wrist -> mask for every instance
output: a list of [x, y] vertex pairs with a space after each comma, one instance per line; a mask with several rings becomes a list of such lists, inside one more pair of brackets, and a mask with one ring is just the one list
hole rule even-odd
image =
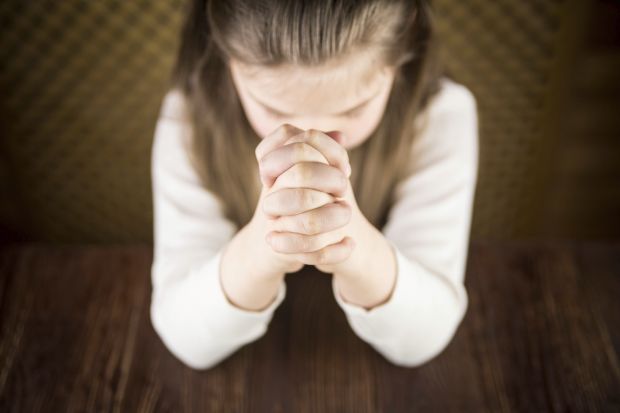
[[271, 280], [284, 278], [286, 273], [291, 271], [291, 262], [280, 259], [266, 242], [265, 237], [267, 230], [259, 225], [253, 220], [243, 228], [241, 235], [242, 250], [248, 253], [248, 258], [246, 261], [251, 264], [248, 269], [252, 277]]
[[366, 218], [358, 209], [353, 215], [354, 224], [351, 231], [348, 235], [354, 239], [355, 247], [346, 262], [338, 266], [334, 274], [339, 278], [345, 278], [350, 280], [354, 280], [364, 276], [369, 270], [377, 265], [377, 253], [379, 250], [382, 235]]
[[262, 311], [272, 303], [278, 292], [283, 275], [273, 274], [268, 274], [258, 269], [253, 258], [249, 256], [239, 260], [239, 255], [248, 251], [244, 238], [246, 234], [241, 231], [223, 248], [219, 272], [220, 284], [226, 298], [234, 306], [246, 311]]
[[367, 235], [369, 241], [357, 262], [354, 271], [334, 274], [337, 287], [343, 300], [352, 304], [364, 307], [368, 310], [389, 301], [393, 293], [396, 282], [397, 272], [397, 265], [395, 252], [389, 242], [376, 228], [372, 235]]

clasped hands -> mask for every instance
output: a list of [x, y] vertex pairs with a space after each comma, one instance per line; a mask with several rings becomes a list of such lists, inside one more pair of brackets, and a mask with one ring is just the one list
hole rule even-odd
[[261, 206], [268, 222], [265, 240], [274, 252], [281, 254], [302, 264], [313, 265], [319, 270], [326, 273], [343, 272], [353, 272], [361, 265], [355, 257], [360, 257], [361, 251], [354, 252], [373, 228], [358, 208], [350, 181], [351, 170], [347, 151], [338, 141], [342, 135], [338, 131], [324, 132], [315, 129], [303, 130], [289, 124], [283, 124], [259, 143], [255, 151], [262, 183]]

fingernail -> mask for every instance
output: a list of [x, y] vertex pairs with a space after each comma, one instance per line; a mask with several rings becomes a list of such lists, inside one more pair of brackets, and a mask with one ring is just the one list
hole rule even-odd
[[347, 164], [346, 167], [346, 171], [347, 177], [350, 177], [352, 172], [350, 164]]

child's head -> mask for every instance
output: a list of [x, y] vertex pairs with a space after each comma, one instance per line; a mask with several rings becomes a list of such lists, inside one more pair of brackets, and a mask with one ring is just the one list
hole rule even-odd
[[283, 122], [291, 123], [303, 129], [341, 130], [348, 139], [343, 145], [348, 149], [357, 146], [369, 137], [382, 118], [392, 86], [396, 69], [415, 55], [410, 46], [412, 31], [410, 30], [421, 2], [411, 1], [282, 1], [228, 0], [221, 2], [209, 2], [208, 14], [214, 40], [230, 68], [235, 87], [247, 119], [261, 139]]
[[383, 115], [394, 77], [393, 70], [378, 65], [368, 53], [357, 53], [337, 63], [324, 64], [319, 67], [311, 68], [291, 64], [278, 68], [271, 68], [256, 66], [248, 66], [233, 60], [229, 62], [234, 83], [246, 116], [252, 127], [261, 138], [267, 135], [284, 122], [293, 124], [301, 129], [338, 130], [343, 132], [345, 140], [341, 143], [348, 149], [357, 146], [367, 139], [378, 124]]
[[302, 129], [336, 130], [343, 131], [353, 171], [351, 178], [359, 206], [372, 223], [384, 218], [394, 187], [408, 161], [414, 133], [414, 119], [437, 89], [440, 72], [435, 53], [432, 14], [428, 0], [192, 0], [183, 29], [180, 50], [172, 79], [174, 87], [181, 89], [190, 103], [194, 133], [192, 156], [206, 186], [221, 196], [228, 216], [241, 225], [250, 220], [259, 192], [254, 149], [260, 140], [283, 123], [290, 123]]

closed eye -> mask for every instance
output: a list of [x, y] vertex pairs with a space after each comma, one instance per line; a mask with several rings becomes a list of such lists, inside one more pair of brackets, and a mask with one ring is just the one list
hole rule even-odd
[[[381, 87], [371, 95], [372, 96], [363, 101], [347, 111], [342, 112], [334, 115], [336, 117], [340, 117], [351, 118], [356, 117], [373, 101], [380, 95], [382, 89]], [[248, 95], [268, 113], [272, 117], [280, 119], [285, 118], [294, 117], [294, 115], [290, 114], [283, 113], [276, 110], [255, 97], [253, 93], [248, 90]]]
[[[366, 105], [364, 105], [343, 113], [338, 116], [348, 118], [354, 118], [360, 115], [363, 111]], [[289, 115], [281, 113], [263, 105], [264, 110], [271, 116], [278, 119], [281, 119], [290, 117]]]
[[346, 112], [341, 116], [343, 116], [347, 118], [353, 118], [358, 116], [362, 113], [365, 106], [364, 104], [364, 107], [357, 108], [353, 110]]
[[275, 118], [281, 119], [282, 118], [286, 118], [289, 116], [278, 112], [277, 112], [267, 107], [264, 107], [263, 105], [264, 110], [271, 116]]

